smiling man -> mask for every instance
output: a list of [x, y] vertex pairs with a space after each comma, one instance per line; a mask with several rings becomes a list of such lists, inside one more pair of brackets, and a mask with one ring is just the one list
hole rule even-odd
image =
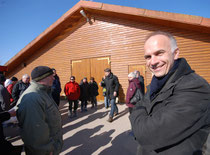
[[210, 118], [210, 86], [205, 80], [194, 72], [184, 58], [178, 58], [179, 54], [179, 50], [177, 46], [175, 38], [171, 34], [159, 31], [151, 34], [147, 37], [144, 45], [146, 65], [152, 73], [153, 77], [151, 83], [147, 88], [147, 92], [142, 100], [136, 104], [130, 117], [133, 132], [139, 144], [138, 151], [138, 155], [197, 155], [204, 154], [205, 150], [205, 146], [209, 132]]

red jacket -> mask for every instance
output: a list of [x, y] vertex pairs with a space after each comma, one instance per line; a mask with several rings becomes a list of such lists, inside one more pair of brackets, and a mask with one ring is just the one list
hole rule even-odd
[[80, 88], [77, 82], [70, 82], [66, 83], [64, 90], [66, 97], [67, 95], [68, 100], [78, 100], [80, 96]]
[[11, 104], [14, 100], [12, 97], [12, 92], [14, 85], [15, 84], [11, 84], [7, 86], [7, 89], [9, 93], [10, 97], [10, 102]]

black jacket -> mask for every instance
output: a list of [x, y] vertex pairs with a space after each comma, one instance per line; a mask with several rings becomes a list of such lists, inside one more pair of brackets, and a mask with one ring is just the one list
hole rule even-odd
[[139, 102], [135, 106], [132, 113], [129, 118], [130, 118], [132, 129], [137, 140], [141, 147], [139, 151], [139, 155], [193, 155], [202, 154], [201, 151], [203, 151], [209, 131], [210, 119], [210, 87], [208, 83], [201, 77], [192, 71], [186, 60], [182, 58], [183, 59], [179, 59], [179, 65], [175, 72], [170, 76], [166, 83], [162, 88], [151, 101], [150, 98], [150, 93], [149, 86], [147, 92], [144, 98]]
[[89, 94], [89, 86], [88, 82], [84, 83], [82, 82], [80, 85], [80, 98], [78, 98], [82, 101], [87, 100], [89, 100], [90, 95]]
[[22, 80], [18, 81], [14, 86], [12, 92], [12, 97], [14, 100], [12, 104], [15, 105], [16, 105], [17, 102], [22, 93], [29, 87], [30, 83], [23, 83]]
[[115, 90], [118, 94], [119, 88], [119, 82], [117, 76], [113, 75], [113, 73], [110, 73], [109, 76], [107, 76], [104, 80], [104, 85], [106, 89], [106, 97], [110, 98], [108, 99], [113, 99], [115, 98], [114, 93]]
[[53, 82], [52, 89], [52, 96], [57, 105], [59, 105], [60, 101], [60, 94], [62, 89], [61, 88], [60, 80], [58, 76], [56, 75], [53, 77], [55, 78]]
[[98, 90], [98, 86], [96, 82], [94, 80], [93, 83], [89, 82], [89, 93], [90, 97], [97, 96], [99, 95]]
[[0, 112], [7, 110], [9, 110], [10, 106], [10, 97], [9, 93], [5, 87], [1, 84], [0, 85]]

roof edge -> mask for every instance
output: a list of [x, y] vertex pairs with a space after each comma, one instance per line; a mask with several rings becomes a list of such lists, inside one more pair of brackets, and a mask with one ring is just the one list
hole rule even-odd
[[160, 11], [156, 11], [144, 9], [130, 7], [124, 6], [114, 5], [97, 2], [87, 1], [80, 1], [70, 9], [55, 22], [45, 30], [37, 37], [33, 40], [27, 45], [19, 52], [13, 57], [8, 61], [4, 64], [9, 67], [16, 59], [20, 58], [20, 56], [27, 52], [27, 51], [38, 43], [42, 39], [49, 34], [57, 27], [67, 20], [71, 15], [77, 11], [82, 8], [87, 8], [95, 10], [100, 10], [108, 12], [131, 15], [144, 17], [147, 18], [163, 20], [187, 24], [210, 28], [210, 18], [206, 18], [199, 16], [188, 15], [175, 13], [171, 13]]

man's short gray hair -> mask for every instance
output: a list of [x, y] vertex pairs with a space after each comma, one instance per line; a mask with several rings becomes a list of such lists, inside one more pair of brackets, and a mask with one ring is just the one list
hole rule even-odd
[[161, 35], [165, 36], [169, 38], [171, 43], [171, 51], [172, 53], [178, 48], [176, 39], [169, 33], [167, 32], [160, 31], [156, 31], [151, 33], [146, 37], [145, 42], [145, 44], [147, 40], [153, 36], [160, 35]]
[[25, 78], [31, 77], [27, 74], [24, 74], [22, 77], [22, 79], [27, 79]]
[[128, 74], [128, 77], [132, 77], [135, 78], [136, 76], [137, 75], [133, 72], [132, 72]]

